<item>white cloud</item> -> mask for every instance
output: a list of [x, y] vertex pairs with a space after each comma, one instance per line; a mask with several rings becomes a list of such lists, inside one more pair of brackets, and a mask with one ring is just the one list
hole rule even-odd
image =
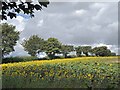
[[106, 8], [105, 7], [101, 7], [103, 8], [100, 8], [98, 12], [97, 12], [95, 16], [94, 15], [92, 19], [95, 20], [99, 20], [102, 15], [106, 12]]
[[101, 29], [101, 25], [94, 24], [90, 26], [92, 27], [90, 29], [92, 30], [90, 31], [97, 32]]
[[19, 16], [16, 17], [18, 18], [9, 19], [6, 21], [4, 20], [0, 23], [5, 23], [6, 22], [15, 26], [16, 26], [16, 30], [19, 31], [23, 31], [25, 26], [26, 21], [23, 17]]
[[76, 10], [74, 14], [80, 16], [81, 16], [87, 13], [87, 11], [83, 9], [79, 9], [81, 10]]
[[43, 24], [43, 19], [39, 21], [37, 25], [39, 27], [41, 27]]
[[115, 30], [118, 30], [118, 22], [114, 22], [107, 25], [109, 26], [106, 27], [111, 28]]
[[16, 20], [18, 20], [21, 24], [23, 22], [24, 18], [20, 16], [17, 16]]
[[18, 31], [23, 31], [25, 26], [25, 22], [23, 17], [19, 16], [15, 19], [18, 20], [18, 25], [15, 25], [18, 27], [16, 27]]
[[99, 9], [103, 7], [105, 7], [107, 6], [103, 3], [93, 3], [95, 4], [91, 4], [89, 7], [92, 9]]
[[25, 52], [23, 47], [20, 43], [16, 43], [18, 44], [14, 47], [15, 51], [10, 54], [10, 56], [30, 56], [26, 51]]
[[106, 46], [108, 47], [109, 50], [112, 46], [113, 45], [109, 45], [102, 43], [98, 43], [100, 44], [94, 44], [94, 47]]

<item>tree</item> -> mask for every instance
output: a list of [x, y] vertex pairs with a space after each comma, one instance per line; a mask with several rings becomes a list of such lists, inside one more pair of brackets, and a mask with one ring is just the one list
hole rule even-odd
[[95, 54], [95, 56], [99, 56], [99, 52], [98, 54], [99, 50], [98, 47], [95, 47], [91, 50], [92, 54]]
[[110, 56], [111, 55], [111, 51], [105, 46], [99, 46], [101, 47], [96, 47], [92, 49], [92, 52], [97, 56]]
[[89, 54], [87, 53], [91, 52], [91, 48], [92, 50], [91, 46], [82, 46], [82, 52], [87, 56], [89, 56]]
[[9, 53], [14, 51], [14, 46], [16, 45], [17, 41], [18, 39], [19, 41], [19, 34], [21, 34], [17, 31], [15, 31], [15, 26], [11, 25], [6, 24], [8, 23], [5, 23], [1, 24], [2, 28], [0, 30], [1, 33], [2, 31], [2, 37], [1, 35], [2, 39], [2, 46], [1, 44], [2, 50], [2, 57], [4, 57], [4, 56], [9, 54]]
[[[47, 7], [49, 3], [49, 1], [47, 0], [38, 0], [39, 3], [35, 4], [31, 1], [33, 0], [27, 0], [24, 2], [21, 0], [9, 0], [9, 2], [6, 0], [2, 1], [0, 1], [0, 5], [2, 6], [2, 18], [1, 16], [2, 20], [5, 19], [6, 21], [9, 16], [11, 19], [14, 17], [16, 18], [18, 14], [22, 13], [24, 14], [31, 15], [29, 16], [34, 17], [34, 10], [42, 10], [43, 7]], [[18, 4], [17, 1], [20, 1]], [[1, 10], [1, 6], [0, 8]]]
[[116, 53], [112, 52], [111, 51], [111, 56], [116, 56]]
[[53, 38], [48, 38], [47, 42], [46, 40], [45, 51], [50, 59], [54, 59], [56, 53], [60, 53], [61, 52], [61, 48], [62, 44], [57, 40], [59, 39]]
[[30, 54], [32, 56], [36, 56], [37, 53], [40, 52], [44, 51], [44, 46], [45, 42], [44, 39], [41, 38], [36, 35], [31, 36], [28, 40], [24, 40], [22, 44], [22, 46], [25, 48], [23, 49], [29, 53], [27, 54]]
[[111, 50], [110, 49], [106, 49], [106, 50], [103, 55], [100, 56], [111, 56]]
[[66, 58], [68, 53], [72, 51], [74, 51], [74, 46], [70, 45], [62, 45], [62, 48], [61, 49], [64, 56]]
[[76, 52], [76, 53], [78, 57], [81, 56], [82, 52], [82, 46], [79, 46], [75, 48]]

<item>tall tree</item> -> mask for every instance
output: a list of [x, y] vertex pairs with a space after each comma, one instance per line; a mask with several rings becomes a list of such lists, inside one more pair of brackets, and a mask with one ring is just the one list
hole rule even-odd
[[92, 54], [95, 54], [95, 56], [99, 56], [99, 52], [98, 54], [99, 48], [97, 47], [95, 47], [91, 50]]
[[17, 41], [18, 39], [19, 41], [19, 34], [21, 34], [17, 31], [15, 31], [15, 26], [11, 25], [6, 24], [8, 23], [4, 23], [0, 25], [3, 27], [1, 29], [0, 27], [0, 32], [2, 32], [2, 37], [1, 35], [2, 39], [2, 46], [1, 44], [2, 50], [2, 57], [4, 57], [4, 56], [9, 54], [9, 53], [14, 51], [14, 46], [16, 45]]
[[90, 46], [82, 46], [82, 52], [87, 56], [89, 56], [89, 54], [87, 53], [91, 52], [92, 47]]
[[62, 45], [62, 48], [61, 49], [63, 54], [66, 59], [67, 55], [68, 54], [70, 53], [68, 52], [74, 51], [74, 46], [70, 45]]
[[112, 52], [111, 51], [111, 56], [116, 56], [116, 53]]
[[23, 49], [29, 53], [27, 54], [30, 54], [32, 56], [37, 56], [35, 55], [39, 52], [37, 51], [42, 52], [44, 49], [44, 43], [45, 43], [44, 39], [41, 38], [36, 35], [31, 36], [28, 40], [24, 40], [22, 44], [22, 46], [25, 48]]
[[[32, 17], [34, 17], [34, 10], [42, 10], [43, 7], [47, 7], [49, 3], [49, 1], [47, 0], [38, 0], [38, 3], [36, 4], [34, 4], [32, 0], [25, 0], [25, 2], [24, 2], [21, 0], [4, 0], [0, 1], [0, 6], [1, 4], [0, 9], [2, 9], [2, 15], [1, 16], [2, 20], [5, 19], [6, 21], [9, 16], [11, 19], [14, 17], [16, 18], [18, 14], [21, 14], [19, 13], [23, 14], [27, 14], [31, 16]], [[19, 3], [16, 2], [19, 1]]]
[[74, 49], [76, 49], [76, 53], [78, 57], [81, 56], [81, 55], [83, 51], [82, 50], [82, 46], [79, 46]]
[[101, 47], [96, 47], [92, 49], [92, 52], [97, 56], [110, 56], [111, 55], [111, 51], [105, 46], [99, 46]]
[[60, 53], [61, 52], [61, 48], [62, 44], [57, 40], [59, 39], [53, 38], [48, 38], [48, 40], [46, 42], [45, 48], [46, 48], [45, 52], [46, 52], [50, 59], [54, 59], [56, 53]]

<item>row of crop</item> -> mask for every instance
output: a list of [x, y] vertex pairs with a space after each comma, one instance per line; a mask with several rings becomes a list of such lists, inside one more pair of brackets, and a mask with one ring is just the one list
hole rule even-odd
[[79, 61], [76, 62], [61, 63], [51, 64], [30, 64], [32, 65], [25, 63], [23, 64], [25, 65], [19, 64], [14, 65], [16, 64], [6, 66], [8, 65], [3, 65], [2, 70], [3, 68], [2, 75], [3, 75], [2, 78], [3, 88], [42, 88], [64, 88], [101, 88], [99, 87], [108, 88], [116, 88], [118, 87], [119, 79], [118, 64], [106, 64], [93, 62], [82, 63]]

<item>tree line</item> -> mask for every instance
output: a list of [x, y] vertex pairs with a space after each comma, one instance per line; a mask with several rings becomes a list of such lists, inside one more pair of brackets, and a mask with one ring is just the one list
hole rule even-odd
[[65, 45], [60, 42], [57, 38], [51, 38], [53, 37], [46, 39], [48, 40], [43, 40], [45, 39], [41, 38], [37, 35], [32, 35], [30, 38], [23, 41], [22, 46], [25, 48], [23, 49], [29, 53], [27, 54], [30, 54], [32, 56], [36, 56], [37, 53], [41, 52], [45, 52], [51, 59], [55, 58], [55, 54], [63, 54], [63, 55], [65, 58], [69, 56], [67, 55], [71, 52], [74, 52], [75, 51], [77, 56], [79, 57], [83, 55], [84, 54], [86, 56], [115, 56], [116, 54], [110, 51], [112, 50], [109, 49], [105, 46], [96, 47], [92, 48], [92, 46], [78, 46], [76, 47], [72, 45]]
[[[113, 52], [105, 46], [96, 47], [92, 48], [92, 46], [76, 46], [78, 47], [71, 45], [66, 45], [61, 43], [57, 38], [52, 38], [54, 37], [49, 38], [46, 40], [42, 38], [37, 35], [33, 35], [31, 36], [27, 39], [24, 40], [21, 45], [23, 46], [25, 51], [27, 51], [29, 55], [34, 56], [35, 56], [40, 52], [45, 52], [50, 59], [54, 59], [56, 54], [61, 54], [66, 58], [70, 52], [76, 52], [77, 57], [79, 57], [83, 55], [84, 54], [86, 56], [114, 56], [117, 54]], [[14, 47], [19, 39], [19, 34], [20, 34], [19, 32], [15, 30], [15, 26], [11, 25], [6, 24], [8, 23], [3, 23], [2, 25], [1, 23], [2, 29], [0, 29], [0, 32], [2, 32], [2, 45], [1, 43], [0, 47], [2, 47], [2, 54], [3, 58], [4, 56], [9, 54], [9, 53], [14, 51]]]

